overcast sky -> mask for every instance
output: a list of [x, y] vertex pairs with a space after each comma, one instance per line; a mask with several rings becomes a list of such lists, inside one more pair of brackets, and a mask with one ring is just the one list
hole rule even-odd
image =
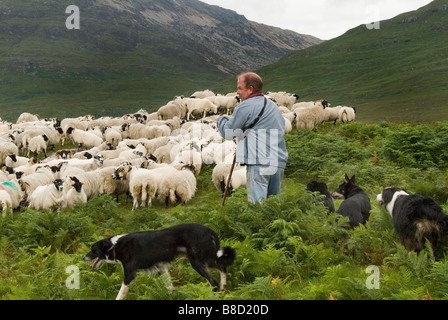
[[328, 40], [339, 36], [343, 34], [348, 30], [363, 24], [389, 19], [402, 13], [415, 10], [431, 2], [431, 0], [200, 0], [206, 3], [220, 6], [224, 8], [233, 10], [243, 15], [249, 20], [294, 31], [299, 33], [312, 35], [324, 40]]

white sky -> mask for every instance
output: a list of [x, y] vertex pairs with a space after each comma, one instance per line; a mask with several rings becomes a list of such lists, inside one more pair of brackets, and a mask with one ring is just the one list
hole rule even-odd
[[249, 20], [264, 24], [294, 31], [299, 33], [312, 35], [324, 40], [328, 40], [339, 36], [343, 34], [347, 31], [362, 24], [371, 23], [377, 21], [390, 19], [402, 13], [415, 10], [432, 2], [431, 0], [200, 0], [203, 2], [215, 5], [235, 11], [243, 15]]

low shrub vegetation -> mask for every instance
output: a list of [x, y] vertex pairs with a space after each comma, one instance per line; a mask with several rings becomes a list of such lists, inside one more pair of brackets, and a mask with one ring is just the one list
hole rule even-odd
[[[122, 271], [119, 265], [104, 265], [98, 269], [89, 269], [89, 264], [81, 259], [94, 242], [113, 235], [146, 230], [158, 229], [182, 223], [195, 222], [210, 226], [220, 235], [222, 244], [237, 249], [237, 261], [228, 270], [228, 291], [215, 293], [202, 277], [193, 270], [186, 259], [181, 257], [170, 268], [174, 290], [165, 289], [166, 276], [140, 274], [125, 299], [142, 300], [224, 299], [321, 300], [328, 299], [351, 300], [447, 299], [448, 295], [448, 267], [447, 246], [444, 241], [434, 253], [429, 245], [419, 254], [406, 252], [395, 233], [390, 215], [376, 203], [376, 195], [386, 186], [404, 187], [411, 193], [418, 193], [433, 197], [446, 211], [448, 207], [448, 147], [448, 122], [418, 125], [382, 123], [378, 124], [325, 124], [313, 131], [296, 131], [286, 136], [290, 157], [281, 193], [261, 204], [248, 204], [246, 189], [239, 189], [221, 206], [221, 194], [214, 187], [211, 181], [212, 167], [204, 167], [199, 176], [196, 196], [186, 205], [168, 207], [155, 200], [152, 208], [132, 210], [132, 203], [123, 195], [116, 202], [115, 197], [104, 195], [74, 208], [55, 211], [35, 211], [23, 208], [0, 219], [0, 299], [7, 300], [56, 299], [60, 300], [97, 299], [114, 299], [122, 283]], [[348, 176], [356, 175], [357, 182], [369, 195], [372, 206], [370, 221], [352, 230], [346, 228], [348, 220], [335, 214], [329, 214], [319, 200], [322, 196], [305, 191], [306, 184], [313, 179], [326, 182], [331, 192], [336, 190], [347, 172]], [[79, 270], [79, 284], [72, 283], [68, 266]], [[378, 277], [374, 279], [372, 270], [378, 270]], [[335, 207], [339, 206], [341, 200], [335, 200]]]

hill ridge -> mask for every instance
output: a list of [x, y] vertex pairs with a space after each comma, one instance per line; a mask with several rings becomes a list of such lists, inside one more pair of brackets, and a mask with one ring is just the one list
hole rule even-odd
[[[445, 106], [448, 99], [448, 66], [446, 62], [448, 57], [448, 0], [437, 0], [416, 10], [401, 14], [391, 19], [380, 21], [380, 30], [370, 30], [364, 25], [353, 28], [341, 36], [303, 50], [292, 52], [273, 64], [261, 68], [257, 71], [263, 76], [267, 90], [276, 91], [285, 90], [299, 94], [303, 101], [326, 99], [334, 106], [339, 105], [355, 106], [358, 111], [357, 120], [375, 122], [384, 120], [397, 122], [410, 121], [414, 122], [444, 120], [448, 120], [448, 110]], [[225, 91], [234, 86], [234, 79], [230, 79], [212, 88]]]
[[[0, 6], [0, 63], [3, 67], [0, 73], [0, 117], [7, 119], [17, 118], [22, 111], [37, 113], [44, 117], [53, 115], [64, 117], [90, 113], [98, 116], [127, 113], [129, 108], [136, 110], [140, 108], [155, 109], [177, 94], [188, 94], [223, 80], [231, 74], [260, 67], [277, 60], [288, 52], [321, 42], [316, 38], [254, 23], [233, 11], [206, 4], [196, 0], [80, 0], [66, 1], [48, 0], [44, 2], [21, 0], [3, 0]], [[67, 17], [66, 9], [67, 5], [77, 5], [80, 11], [80, 30], [68, 30], [65, 24]], [[268, 34], [264, 39], [257, 34]], [[156, 15], [160, 19], [152, 20]], [[166, 23], [161, 23], [163, 17]]]

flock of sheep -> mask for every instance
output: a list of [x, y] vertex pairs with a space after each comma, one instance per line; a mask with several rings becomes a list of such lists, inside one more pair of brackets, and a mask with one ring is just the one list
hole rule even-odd
[[[96, 119], [88, 115], [76, 118], [54, 119], [40, 119], [37, 115], [22, 113], [15, 123], [0, 120], [0, 205], [4, 216], [9, 211], [25, 205], [34, 210], [67, 208], [73, 208], [77, 202], [85, 202], [94, 197], [107, 194], [118, 196], [122, 194], [130, 195], [133, 201], [133, 211], [139, 207], [150, 207], [155, 198], [167, 205], [187, 202], [194, 197], [196, 190], [196, 177], [203, 165], [214, 166], [212, 180], [217, 190], [223, 192], [231, 166], [236, 146], [235, 141], [224, 141], [218, 132], [216, 122], [221, 114], [231, 114], [240, 101], [236, 94], [220, 95], [207, 90], [194, 93], [190, 98], [176, 97], [153, 113], [143, 110], [118, 117], [104, 117]], [[285, 134], [291, 132], [293, 124], [299, 129], [311, 129], [326, 121], [355, 121], [355, 112], [353, 108], [340, 106], [331, 108], [325, 100], [296, 103], [298, 95], [283, 92], [267, 93], [268, 98], [276, 101], [285, 119]], [[246, 185], [246, 167], [236, 165], [229, 190], [233, 190]], [[64, 146], [65, 140], [71, 140], [79, 148], [59, 150], [47, 157], [47, 149], [60, 144]]]

